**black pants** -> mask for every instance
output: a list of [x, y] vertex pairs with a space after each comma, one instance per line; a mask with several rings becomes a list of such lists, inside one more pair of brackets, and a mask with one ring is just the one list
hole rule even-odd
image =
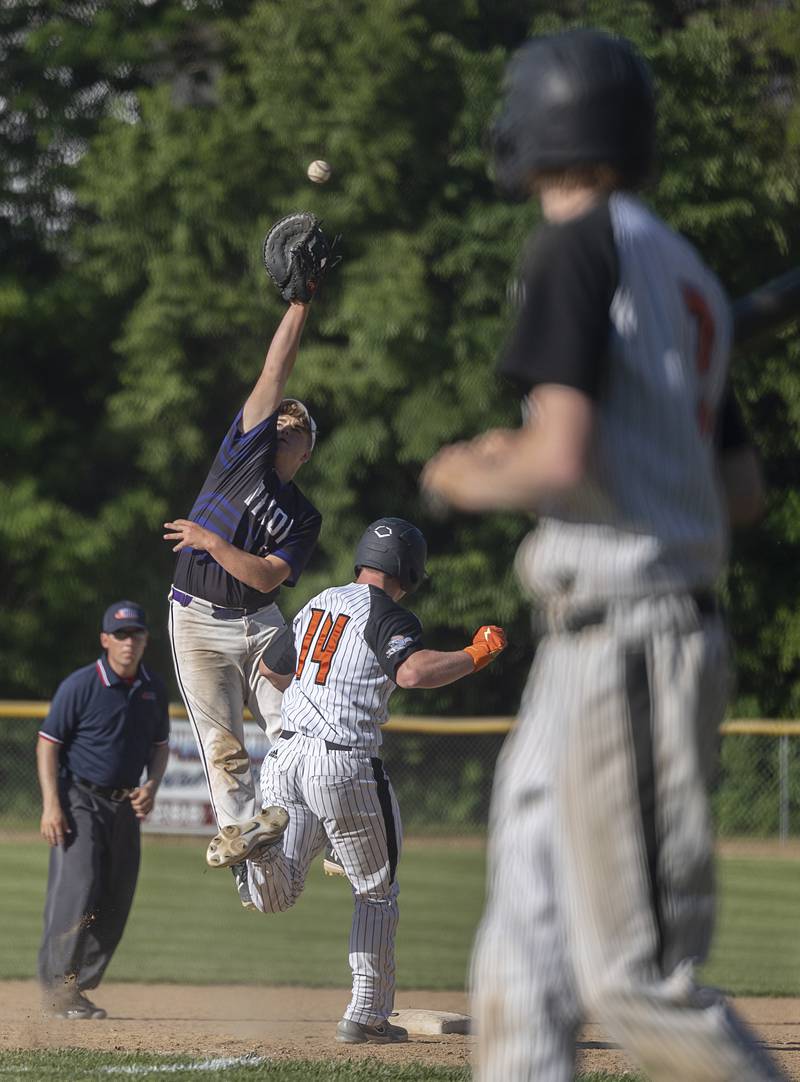
[[91, 989], [98, 986], [122, 936], [134, 896], [140, 861], [140, 827], [129, 800], [115, 802], [89, 791], [74, 782], [62, 788], [60, 797], [71, 830], [65, 845], [51, 848], [43, 933], [38, 962], [39, 979], [43, 987], [57, 987], [74, 976], [79, 989]]

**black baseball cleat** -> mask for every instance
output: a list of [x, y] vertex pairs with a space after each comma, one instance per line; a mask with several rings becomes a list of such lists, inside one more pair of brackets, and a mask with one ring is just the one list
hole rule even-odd
[[332, 846], [329, 843], [324, 853], [323, 864], [323, 871], [326, 876], [339, 877], [346, 877], [346, 873], [342, 863]]
[[106, 1010], [96, 1005], [76, 988], [72, 987], [59, 992], [53, 996], [47, 998], [44, 1004], [44, 1010], [53, 1018], [72, 1020], [98, 1020], [107, 1018]]
[[283, 808], [272, 806], [264, 809], [261, 813], [251, 820], [223, 827], [208, 845], [206, 857], [208, 864], [212, 867], [232, 866], [245, 860], [256, 850], [260, 850], [280, 840], [289, 823], [288, 813]]
[[238, 863], [230, 866], [241, 905], [246, 911], [257, 912], [257, 908], [252, 899], [249, 888], [246, 861], [242, 861]]
[[341, 1043], [357, 1044], [366, 1043], [385, 1044], [406, 1042], [408, 1038], [408, 1031], [402, 1027], [391, 1025], [387, 1020], [373, 1025], [364, 1024], [343, 1018], [337, 1025], [336, 1032], [336, 1042]]

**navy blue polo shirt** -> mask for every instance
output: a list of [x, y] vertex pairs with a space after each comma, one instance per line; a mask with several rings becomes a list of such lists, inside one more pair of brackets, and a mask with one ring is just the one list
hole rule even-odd
[[[321, 526], [321, 515], [293, 482], [283, 483], [274, 468], [277, 445], [278, 410], [245, 434], [240, 430], [243, 410], [239, 410], [222, 443], [208, 475], [188, 517], [248, 553], [264, 557], [274, 555], [286, 561], [292, 569], [284, 585], [293, 587], [300, 577], [316, 544]], [[187, 548], [179, 552], [173, 582], [178, 589], [220, 606], [258, 608], [274, 601], [280, 588], [264, 593], [240, 581], [223, 568], [206, 551]]]
[[69, 774], [102, 786], [115, 787], [134, 787], [138, 785], [143, 771], [151, 757], [153, 746], [167, 744], [169, 737], [168, 697], [163, 683], [141, 664], [133, 682], [129, 683], [114, 672], [104, 655], [95, 662], [72, 673], [58, 687], [39, 735], [46, 740], [61, 745], [59, 760], [62, 776]]

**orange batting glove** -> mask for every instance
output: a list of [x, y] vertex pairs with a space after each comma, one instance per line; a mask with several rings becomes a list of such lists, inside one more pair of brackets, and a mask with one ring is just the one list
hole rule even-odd
[[506, 634], [501, 627], [490, 625], [484, 625], [478, 629], [473, 637], [473, 643], [463, 649], [472, 659], [474, 667], [473, 671], [477, 671], [487, 666], [500, 654], [507, 644]]

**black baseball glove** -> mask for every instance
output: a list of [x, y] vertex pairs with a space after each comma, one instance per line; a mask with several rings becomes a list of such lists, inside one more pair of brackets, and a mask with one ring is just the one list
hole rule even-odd
[[325, 275], [340, 262], [341, 256], [333, 255], [339, 236], [329, 243], [318, 219], [311, 212], [296, 212], [283, 218], [273, 225], [266, 236], [263, 247], [263, 261], [268, 274], [275, 283], [284, 300], [308, 303], [316, 293]]

